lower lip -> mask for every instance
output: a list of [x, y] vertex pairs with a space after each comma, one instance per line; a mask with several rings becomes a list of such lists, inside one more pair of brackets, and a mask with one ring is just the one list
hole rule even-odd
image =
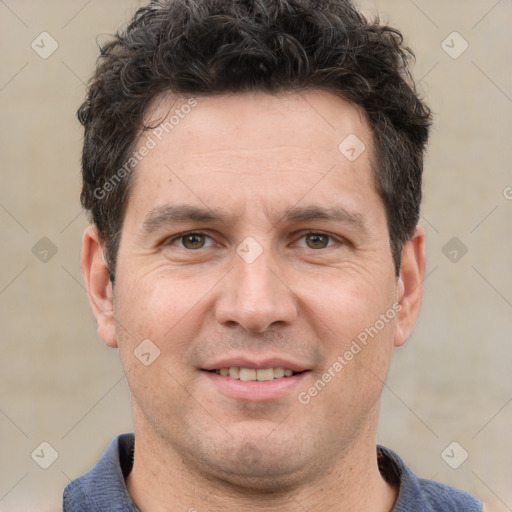
[[267, 401], [279, 399], [288, 394], [308, 375], [309, 370], [292, 376], [266, 381], [243, 381], [229, 377], [221, 376], [216, 373], [203, 370], [203, 372], [223, 394], [238, 400], [255, 401]]

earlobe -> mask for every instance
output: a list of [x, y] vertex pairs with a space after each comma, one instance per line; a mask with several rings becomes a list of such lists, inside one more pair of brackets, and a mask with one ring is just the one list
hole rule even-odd
[[402, 346], [407, 340], [418, 318], [421, 306], [422, 294], [422, 288], [425, 271], [425, 236], [423, 228], [418, 226], [410, 240], [404, 246], [402, 250], [402, 259], [400, 273], [397, 285], [397, 301], [400, 306], [400, 311], [397, 317], [397, 321], [394, 342], [395, 347]]
[[111, 347], [117, 347], [117, 343], [113, 310], [113, 292], [112, 283], [109, 278], [109, 271], [103, 255], [103, 246], [99, 236], [97, 228], [93, 225], [89, 225], [83, 233], [81, 256], [81, 264], [82, 272], [90, 304], [97, 323], [97, 331], [100, 338], [105, 344]]

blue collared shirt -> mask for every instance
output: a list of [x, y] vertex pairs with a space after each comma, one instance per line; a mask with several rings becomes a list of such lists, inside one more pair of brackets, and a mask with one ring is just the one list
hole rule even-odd
[[[70, 483], [64, 491], [63, 512], [140, 512], [129, 496], [124, 480], [133, 467], [134, 434], [123, 434], [113, 439], [96, 465], [88, 472]], [[398, 456], [390, 450], [378, 445], [377, 450], [380, 471], [386, 480], [399, 487], [399, 495], [392, 512], [482, 512], [482, 503], [466, 493], [438, 483], [417, 478]]]

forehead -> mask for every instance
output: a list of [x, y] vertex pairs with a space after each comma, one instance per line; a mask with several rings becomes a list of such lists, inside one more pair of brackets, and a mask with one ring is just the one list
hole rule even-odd
[[300, 147], [300, 142], [309, 141], [314, 133], [317, 143], [322, 139], [323, 145], [317, 151], [325, 150], [339, 156], [339, 144], [344, 137], [352, 133], [371, 146], [371, 135], [364, 111], [358, 106], [329, 91], [316, 90], [298, 92], [286, 91], [274, 94], [257, 91], [244, 93], [197, 96], [193, 98], [180, 98], [169, 92], [163, 93], [153, 99], [146, 111], [145, 120], [149, 126], [157, 125], [155, 131], [158, 138], [174, 138], [176, 143], [195, 144], [195, 139], [201, 139], [202, 146], [206, 144], [216, 150], [239, 147], [246, 149], [262, 149], [265, 142], [269, 143], [268, 147], [289, 143]]
[[132, 199], [145, 204], [140, 208], [147, 211], [186, 198], [203, 207], [210, 203], [218, 208], [241, 208], [251, 201], [260, 205], [262, 211], [278, 216], [280, 209], [288, 208], [306, 196], [309, 204], [331, 202], [336, 198], [337, 205], [351, 210], [372, 198], [378, 201], [371, 170], [372, 140], [370, 128], [360, 108], [325, 90], [275, 95], [258, 92], [179, 99], [168, 92], [154, 99], [147, 111], [146, 124], [155, 128], [142, 133], [138, 147], [151, 143], [152, 148], [136, 168]]

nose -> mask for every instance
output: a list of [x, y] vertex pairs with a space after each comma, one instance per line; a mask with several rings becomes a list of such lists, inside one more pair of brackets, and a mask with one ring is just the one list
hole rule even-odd
[[292, 324], [297, 316], [297, 301], [293, 292], [270, 254], [271, 250], [265, 250], [255, 261], [249, 262], [245, 260], [237, 254], [234, 259], [234, 268], [229, 274], [221, 293], [217, 298], [215, 309], [215, 315], [218, 322], [225, 326], [239, 325], [249, 332], [262, 333], [272, 328]]

